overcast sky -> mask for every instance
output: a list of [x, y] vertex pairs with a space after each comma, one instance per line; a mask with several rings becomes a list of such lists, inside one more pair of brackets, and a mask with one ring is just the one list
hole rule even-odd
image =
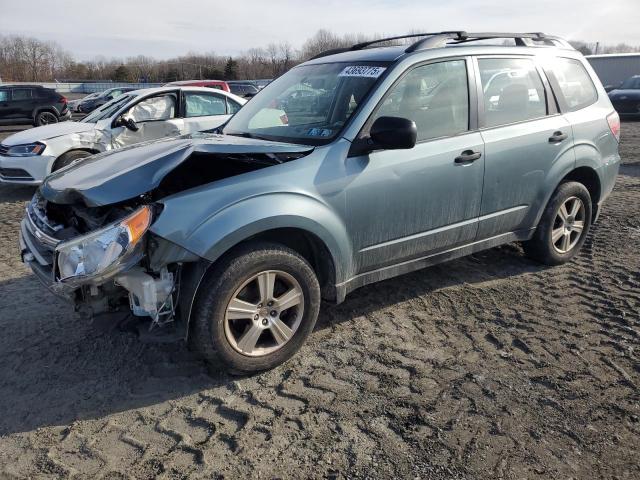
[[220, 1], [174, 0], [65, 0], [0, 0], [0, 34], [23, 34], [57, 42], [83, 61], [97, 56], [122, 57], [144, 54], [158, 58], [166, 58], [192, 52], [213, 52], [223, 55], [233, 55], [252, 47], [288, 41], [297, 49], [318, 29], [325, 28], [337, 33], [401, 34], [411, 30], [430, 31], [463, 29], [469, 31], [541, 31], [573, 39], [613, 44], [621, 42], [640, 45], [640, 0], [318, 0], [224, 0]]

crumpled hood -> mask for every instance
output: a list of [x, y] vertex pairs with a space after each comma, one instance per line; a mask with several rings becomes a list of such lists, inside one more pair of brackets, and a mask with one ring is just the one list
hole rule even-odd
[[[259, 140], [233, 136], [198, 133], [143, 143], [91, 156], [69, 167], [60, 170], [47, 177], [39, 189], [43, 197], [52, 202], [62, 204], [81, 202], [90, 207], [107, 205], [131, 199], [148, 192], [159, 186], [164, 177], [194, 153], [229, 154], [295, 154], [308, 153], [314, 149], [310, 146]], [[220, 161], [215, 156], [210, 161]]]
[[70, 134], [86, 132], [95, 129], [95, 124], [91, 123], [71, 122], [67, 121], [33, 128], [22, 131], [12, 135], [3, 140], [2, 144], [9, 146], [20, 145], [43, 141], [57, 137]]

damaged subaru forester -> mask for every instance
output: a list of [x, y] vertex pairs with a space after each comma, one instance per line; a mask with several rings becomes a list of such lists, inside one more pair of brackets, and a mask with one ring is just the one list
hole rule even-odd
[[[72, 301], [81, 314], [127, 322], [138, 317], [147, 335], [160, 341], [184, 340], [207, 359], [239, 373], [269, 369], [292, 357], [314, 328], [322, 299], [338, 303], [360, 286], [509, 242], [521, 241], [526, 255], [554, 266], [570, 260], [580, 248], [617, 178], [620, 122], [600, 82], [582, 55], [561, 39], [540, 34], [474, 34], [460, 31], [397, 37], [384, 42], [417, 37], [411, 45], [375, 47], [376, 41], [322, 54], [273, 81], [217, 131], [154, 141], [89, 157], [49, 175], [27, 207], [20, 234], [22, 258], [52, 291]], [[511, 39], [514, 45], [473, 45], [474, 40]]]

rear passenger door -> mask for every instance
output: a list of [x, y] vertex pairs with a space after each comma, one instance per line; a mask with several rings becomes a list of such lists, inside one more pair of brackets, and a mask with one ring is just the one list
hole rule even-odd
[[478, 79], [479, 117], [482, 137], [485, 144], [485, 175], [478, 233], [479, 240], [510, 232], [525, 231], [535, 226], [537, 216], [544, 204], [549, 182], [557, 181], [558, 162], [574, 162], [573, 135], [570, 124], [559, 112], [547, 80], [533, 57], [479, 57], [474, 60]]
[[228, 108], [226, 96], [212, 91], [187, 91], [183, 93], [183, 103], [184, 133], [191, 133], [216, 128], [223, 124], [231, 115]]
[[33, 89], [29, 88], [16, 88], [11, 91], [12, 96], [10, 104], [10, 113], [12, 118], [21, 119], [31, 119], [34, 108]]

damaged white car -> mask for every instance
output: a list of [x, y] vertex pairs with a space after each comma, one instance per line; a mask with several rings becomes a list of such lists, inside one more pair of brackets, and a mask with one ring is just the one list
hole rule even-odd
[[225, 123], [247, 101], [227, 92], [198, 87], [178, 87], [174, 86], [138, 90], [126, 93], [94, 111], [79, 122], [67, 122], [34, 128], [17, 133], [7, 138], [0, 145], [0, 182], [38, 185], [50, 173], [87, 156], [146, 141], [215, 129]]

